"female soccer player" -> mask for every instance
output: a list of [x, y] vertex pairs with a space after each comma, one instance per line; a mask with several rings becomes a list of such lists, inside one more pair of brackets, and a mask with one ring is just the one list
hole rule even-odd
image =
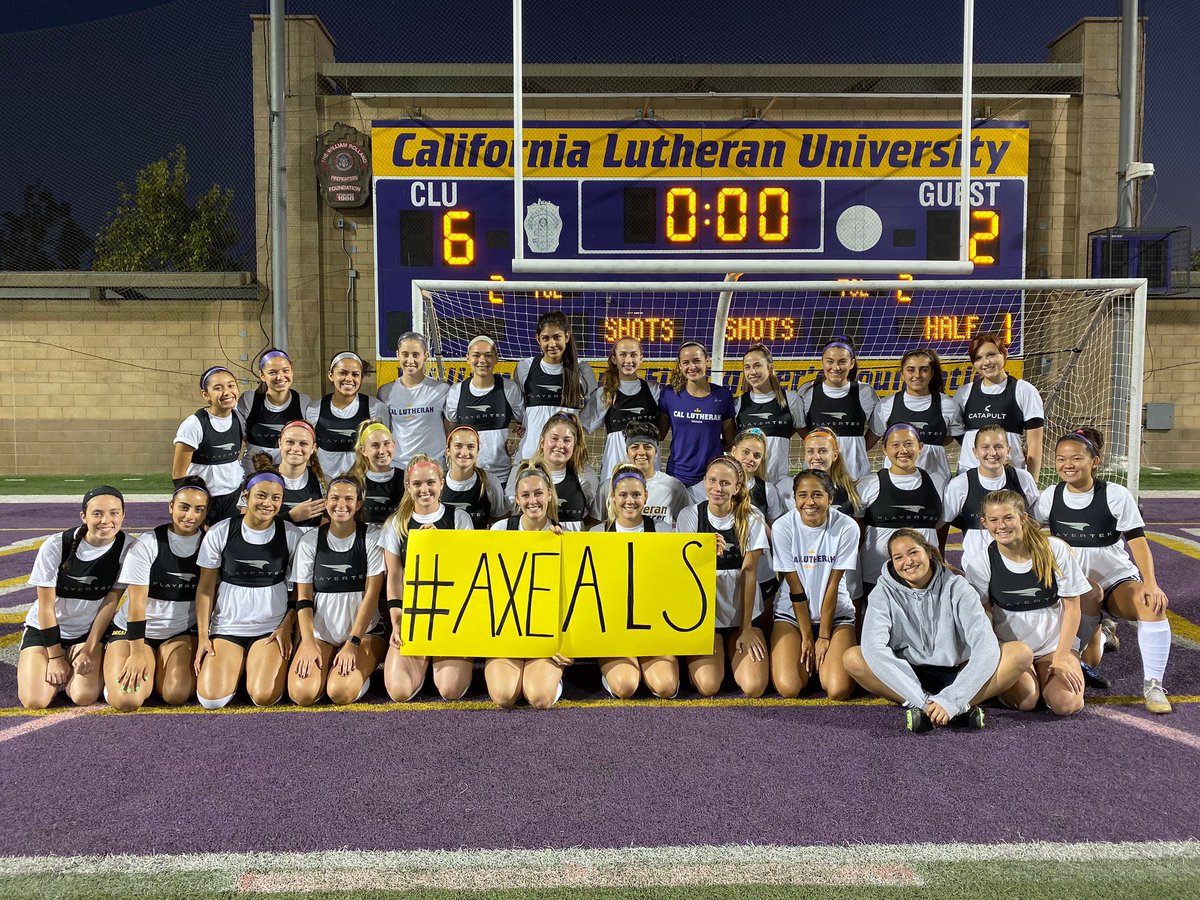
[[626, 461], [625, 428], [634, 423], [656, 426], [658, 419], [658, 403], [663, 387], [658, 381], [650, 382], [638, 375], [643, 356], [641, 344], [633, 338], [625, 337], [617, 341], [610, 351], [601, 386], [592, 396], [583, 416], [583, 424], [590, 433], [603, 423], [606, 435], [599, 473], [600, 482], [607, 485], [616, 466]]
[[852, 517], [857, 516], [861, 503], [856, 484], [846, 468], [844, 459], [841, 455], [839, 440], [835, 432], [823, 427], [817, 427], [810, 430], [803, 440], [804, 466], [810, 469], [815, 469], [828, 472], [835, 486], [833, 508]]
[[197, 561], [200, 568], [196, 598], [197, 645], [194, 668], [198, 676], [197, 694], [200, 704], [209, 710], [221, 709], [231, 701], [244, 672], [246, 689], [256, 706], [270, 706], [279, 701], [286, 686], [287, 668], [293, 647], [294, 608], [286, 578], [293, 553], [302, 533], [296, 526], [280, 518], [285, 482], [276, 469], [264, 469], [248, 477], [242, 494], [246, 508], [240, 517], [221, 521], [210, 528], [202, 542]]
[[[572, 413], [560, 412], [548, 419], [543, 427], [539, 445], [530, 462], [541, 465], [553, 478], [558, 503], [557, 522], [565, 531], [582, 531], [599, 521], [596, 513], [598, 486], [595, 472], [588, 464], [583, 429], [577, 417]], [[515, 492], [510, 479], [510, 499], [515, 499]]]
[[503, 488], [507, 481], [513, 462], [508, 448], [510, 424], [522, 429], [524, 420], [524, 400], [519, 385], [508, 378], [495, 376], [494, 371], [499, 358], [495, 340], [488, 335], [480, 335], [469, 340], [466, 360], [472, 374], [457, 385], [451, 387], [446, 399], [445, 414], [449, 426], [471, 426], [479, 435], [478, 466]]
[[[775, 484], [764, 480], [762, 476], [768, 467], [766, 435], [756, 427], [751, 427], [736, 435], [729, 454], [742, 464], [746, 486], [752, 506], [760, 515], [767, 527], [768, 543], [771, 539], [771, 525], [789, 510], [788, 502]], [[766, 619], [770, 618], [779, 585], [770, 546], [760, 557], [757, 574]], [[693, 487], [692, 496], [694, 500], [704, 500], [703, 496], [697, 498]], [[765, 620], [760, 626], [767, 628]]]
[[773, 366], [772, 354], [766, 346], [760, 343], [751, 346], [743, 356], [743, 375], [747, 390], [736, 398], [736, 426], [739, 432], [752, 428], [759, 428], [766, 436], [769, 464], [764, 477], [766, 481], [779, 486], [785, 497], [790, 491], [789, 475], [791, 436], [801, 432], [805, 424], [804, 406], [797, 392], [783, 390]]
[[536, 323], [536, 337], [542, 355], [519, 360], [514, 378], [522, 390], [525, 408], [524, 433], [516, 455], [517, 460], [531, 459], [539, 444], [543, 428], [551, 416], [563, 411], [578, 414], [585, 407], [589, 397], [598, 388], [595, 375], [590, 366], [579, 363], [575, 341], [569, 319], [561, 312], [557, 310], [541, 314]]
[[194, 694], [196, 681], [192, 663], [195, 652], [195, 597], [199, 575], [198, 556], [210, 493], [201, 479], [191, 476], [175, 489], [169, 504], [170, 521], [142, 535], [129, 550], [119, 580], [128, 586], [128, 600], [117, 612], [104, 657], [105, 694], [112, 707], [128, 712], [140, 708], [153, 692], [169, 705], [182, 705]]
[[306, 395], [293, 389], [294, 372], [290, 357], [282, 350], [270, 348], [260, 356], [257, 365], [260, 381], [255, 391], [241, 395], [237, 407], [237, 413], [243, 429], [247, 446], [244, 461], [246, 474], [254, 472], [253, 456], [259, 453], [267, 453], [276, 467], [280, 464], [279, 439], [282, 428], [287, 423], [302, 419], [311, 399]]
[[627, 460], [640, 471], [645, 481], [647, 497], [643, 515], [672, 527], [680, 511], [689, 504], [690, 498], [687, 490], [678, 479], [657, 470], [656, 463], [659, 453], [659, 436], [657, 427], [635, 422], [627, 426], [624, 433]]
[[919, 532], [904, 527], [890, 536], [887, 549], [889, 559], [869, 600], [860, 646], [845, 651], [844, 666], [863, 689], [906, 707], [906, 726], [914, 734], [960, 721], [977, 729], [984, 726], [984, 713], [978, 704], [1010, 688], [1032, 664], [1032, 654], [1025, 644], [1013, 640], [1000, 645], [976, 593], [965, 579], [946, 570], [939, 550]]
[[306, 534], [297, 545], [291, 578], [296, 587], [299, 642], [288, 676], [288, 695], [297, 705], [310, 706], [326, 694], [334, 704], [343, 705], [359, 701], [369, 687], [370, 678], [383, 656], [385, 647], [379, 613], [379, 598], [384, 579], [383, 551], [367, 537], [367, 525], [359, 520], [364, 498], [363, 484], [351, 476], [339, 476], [330, 483], [326, 499], [328, 523]]
[[398, 379], [380, 388], [378, 392], [379, 399], [386, 404], [390, 415], [390, 428], [396, 442], [395, 461], [397, 468], [403, 469], [415, 455], [422, 453], [443, 463], [445, 431], [443, 421], [449, 386], [425, 374], [430, 351], [426, 337], [410, 330], [400, 336], [397, 346], [397, 356], [400, 374]]
[[178, 485], [185, 476], [197, 476], [203, 479], [211, 492], [208, 519], [209, 524], [237, 515], [237, 503], [244, 474], [241, 460], [243, 439], [242, 427], [235, 413], [239, 397], [238, 381], [228, 368], [216, 366], [207, 370], [200, 378], [201, 395], [207, 405], [183, 420], [175, 436], [171, 475]]
[[317, 434], [318, 456], [322, 470], [328, 477], [346, 473], [354, 462], [354, 448], [358, 428], [365, 419], [373, 418], [390, 427], [390, 413], [383, 402], [360, 392], [365, 368], [363, 361], [357, 354], [347, 351], [335, 355], [331, 361], [327, 377], [334, 389], [318, 402], [310, 403], [304, 417], [313, 425]]
[[372, 536], [377, 538], [376, 531], [398, 508], [404, 492], [404, 472], [392, 466], [396, 444], [389, 428], [378, 421], [369, 419], [360, 424], [355, 444], [355, 454], [354, 463], [346, 474], [356, 479], [364, 486], [364, 500], [361, 518], [368, 526], [375, 526]]
[[[405, 493], [395, 514], [385, 523], [379, 541], [387, 568], [388, 606], [391, 622], [391, 638], [384, 665], [386, 687], [391, 698], [397, 702], [410, 701], [423, 687], [429, 667], [429, 657], [401, 655], [404, 627], [402, 600], [408, 541], [411, 532], [424, 529], [472, 530], [472, 522], [466, 512], [443, 503], [444, 475], [438, 461], [419, 453], [410, 460], [405, 475]], [[437, 657], [433, 659], [434, 684], [443, 699], [458, 700], [469, 690], [473, 669], [472, 659]]]
[[[644, 475], [636, 465], [624, 463], [617, 466], [613, 474], [608, 499], [608, 512], [607, 523], [596, 524], [590, 531], [633, 534], [638, 533], [671, 533], [674, 529], [668, 524], [660, 523], [644, 515], [647, 493]], [[679, 685], [678, 657], [670, 656], [637, 657], [600, 659], [602, 682], [606, 690], [616, 699], [627, 699], [635, 693], [643, 677], [649, 689], [658, 697], [668, 699], [676, 696]]]
[[486, 529], [494, 521], [505, 516], [509, 508], [500, 480], [478, 465], [482, 437], [472, 426], [462, 425], [452, 429], [447, 436], [447, 467], [442, 498], [444, 504], [466, 512], [476, 530]]
[[18, 660], [18, 696], [23, 708], [46, 709], [61, 689], [76, 705], [85, 706], [96, 702], [103, 686], [103, 639], [125, 588], [118, 578], [128, 542], [121, 528], [124, 520], [124, 499], [119, 490], [104, 485], [89, 490], [82, 499], [79, 525], [45, 541], [38, 550], [28, 584], [36, 588], [37, 598], [25, 618]]
[[[285, 485], [282, 511], [292, 523], [304, 529], [313, 528], [320, 524], [325, 511], [324, 496], [326, 480], [317, 456], [315, 430], [306, 420], [287, 421], [279, 433], [277, 455], [280, 460], [278, 468]], [[266, 456], [269, 464], [272, 457]]]
[[1081, 428], [1060, 438], [1055, 446], [1055, 466], [1061, 482], [1043, 491], [1034, 512], [1039, 521], [1048, 522], [1051, 534], [1072, 546], [1093, 588], [1082, 597], [1081, 646], [1092, 649], [1094, 657], [1084, 650], [1084, 660], [1098, 665], [1103, 643], [1096, 638], [1101, 608], [1114, 617], [1136, 622], [1143, 667], [1143, 689], [1147, 710], [1161, 715], [1172, 711], [1162, 683], [1171, 647], [1171, 630], [1166, 615], [1169, 600], [1156, 581], [1153, 560], [1136, 500], [1124, 486], [1094, 478], [1101, 461], [1102, 437], [1095, 429]]
[[[490, 658], [486, 661], [484, 672], [489, 696], [500, 708], [512, 708], [524, 697], [534, 708], [545, 709], [551, 707], [561, 698], [563, 670], [573, 662], [570, 658], [557, 654], [547, 659]], [[530, 463], [521, 467], [510, 482], [518, 513], [494, 524], [492, 530], [503, 531], [563, 531], [556, 520], [557, 500], [552, 476], [539, 464]]]
[[[1044, 410], [1041, 395], [1030, 383], [1006, 373], [1007, 347], [1002, 338], [992, 333], [985, 333], [974, 336], [968, 346], [968, 355], [972, 362], [975, 374], [971, 382], [958, 390], [953, 398], [960, 409], [965, 430], [958, 467], [960, 473], [979, 464], [973, 453], [975, 431], [988, 424], [1002, 425], [1008, 436], [1013, 466], [1027, 469], [1038, 481], [1042, 464], [1044, 423]], [[1022, 434], [1028, 447], [1027, 455], [1022, 448]]]
[[990, 612], [995, 632], [1000, 641], [1021, 641], [1032, 651], [1033, 665], [999, 697], [1004, 704], [1023, 710], [1032, 710], [1040, 697], [1051, 711], [1062, 716], [1079, 712], [1084, 706], [1084, 680], [1076, 648], [1080, 614], [1079, 599], [1091, 588], [1068, 545], [1056, 538], [1048, 538], [1028, 515], [1023, 497], [1014, 491], [1001, 490], [988, 493], [982, 501], [982, 521], [994, 541], [963, 556], [964, 572]]
[[871, 418], [871, 433], [882, 436], [892, 424], [909, 423], [916, 428], [923, 447], [917, 466], [946, 482], [950, 480], [951, 472], [945, 448], [964, 432], [960, 411], [952, 398], [944, 393], [945, 378], [938, 355], [933, 350], [922, 348], [907, 351], [901, 358], [899, 367], [903, 387], [894, 394], [880, 399]]
[[854, 519], [831, 507], [835, 488], [827, 471], [804, 469], [794, 478], [794, 508], [774, 523], [772, 541], [776, 570], [785, 578], [787, 591], [781, 590], [776, 601], [770, 653], [772, 679], [781, 697], [797, 698], [815, 673], [830, 699], [846, 700], [854, 688], [842, 659], [855, 640], [854, 621], [855, 611], [846, 576], [857, 569], [860, 532]]
[[824, 346], [821, 359], [822, 371], [815, 380], [803, 386], [800, 393], [803, 402], [808, 428], [824, 427], [836, 433], [847, 470], [856, 481], [869, 474], [867, 452], [875, 443], [874, 435], [868, 434], [868, 426], [879, 399], [870, 385], [859, 381], [855, 351], [847, 339], [835, 339]]
[[715, 533], [717, 556], [716, 632], [712, 654], [689, 658], [687, 663], [689, 678], [701, 696], [713, 696], [719, 691], [725, 672], [725, 660], [728, 655], [735, 680], [748, 697], [761, 697], [770, 681], [766, 644], [761, 630], [752, 623], [763, 610], [756, 576], [759, 558], [769, 545], [765, 524], [751, 505], [741, 462], [727, 456], [720, 456], [709, 463], [704, 475], [707, 499], [682, 511], [677, 521], [677, 531], [681, 533]]
[[706, 349], [699, 342], [688, 341], [679, 348], [676, 365], [671, 373], [668, 388], [661, 393], [659, 400], [659, 438], [664, 440], [669, 432], [672, 436], [671, 452], [667, 462], [667, 472], [689, 488], [703, 481], [708, 462], [722, 453], [735, 436], [735, 406], [731, 392], [722, 385], [709, 382], [710, 358]]
[[922, 444], [913, 425], [902, 423], [889, 427], [883, 438], [884, 450], [890, 464], [859, 483], [858, 487], [862, 505], [861, 519], [865, 526], [862, 554], [862, 573], [865, 594], [869, 595], [888, 559], [887, 545], [891, 534], [899, 528], [917, 529], [931, 543], [937, 543], [936, 525], [941, 519], [941, 497], [945, 484], [940, 479], [921, 470], [917, 464]]
[[1003, 489], [1016, 492], [1026, 499], [1026, 509], [1034, 509], [1039, 497], [1039, 491], [1035, 479], [1026, 470], [1015, 468], [1009, 464], [1010, 449], [1006, 432], [998, 424], [980, 428], [975, 434], [974, 451], [979, 467], [966, 470], [950, 480], [943, 493], [943, 522], [938, 525], [939, 535], [943, 534], [943, 527], [948, 523], [963, 531], [963, 556], [979, 552], [991, 541], [991, 536], [984, 527], [980, 516], [983, 497], [990, 492]]

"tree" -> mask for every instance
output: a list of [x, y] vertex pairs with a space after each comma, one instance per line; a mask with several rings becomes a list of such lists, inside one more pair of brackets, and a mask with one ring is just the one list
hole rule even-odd
[[150, 164], [137, 173], [135, 189], [132, 193], [124, 183], [119, 184], [120, 204], [97, 235], [93, 269], [100, 271], [228, 271], [240, 268], [239, 261], [229, 254], [239, 239], [238, 231], [229, 214], [233, 193], [215, 184], [192, 205], [187, 198], [188, 173], [186, 149], [181, 145], [166, 157]]
[[19, 213], [5, 212], [0, 219], [0, 269], [14, 271], [68, 270], [81, 268], [83, 259], [91, 247], [91, 240], [71, 215], [70, 205], [59, 200], [38, 181], [24, 188], [23, 210]]

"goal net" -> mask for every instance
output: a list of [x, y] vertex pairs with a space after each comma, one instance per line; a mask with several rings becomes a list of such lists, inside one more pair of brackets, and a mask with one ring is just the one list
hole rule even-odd
[[[1111, 280], [766, 282], [741, 280], [721, 282], [413, 282], [413, 323], [428, 336], [440, 375], [454, 382], [463, 377], [467, 343], [479, 333], [494, 337], [505, 364], [498, 371], [510, 371], [517, 359], [537, 354], [536, 319], [547, 310], [561, 310], [570, 321], [578, 355], [601, 372], [614, 342], [625, 336], [642, 342], [644, 376], [665, 382], [681, 343], [696, 340], [712, 351], [713, 376], [737, 394], [742, 392], [742, 357], [750, 346], [763, 343], [771, 352], [781, 385], [794, 391], [820, 373], [820, 353], [829, 340], [848, 337], [857, 349], [859, 377], [883, 397], [900, 389], [899, 358], [918, 346], [938, 352], [950, 394], [972, 379], [966, 350], [972, 336], [991, 331], [1009, 343], [1009, 373], [1027, 379], [1042, 395], [1046, 409], [1044, 482], [1052, 473], [1054, 441], [1065, 432], [1087, 424], [1105, 434], [1103, 476], [1137, 490], [1140, 459], [1141, 393], [1145, 323], [1144, 282]], [[798, 442], [793, 442], [793, 470], [799, 466]]]

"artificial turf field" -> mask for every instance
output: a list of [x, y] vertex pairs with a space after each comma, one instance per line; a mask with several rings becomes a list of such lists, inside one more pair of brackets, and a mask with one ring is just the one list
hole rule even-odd
[[[872, 700], [830, 705], [819, 695], [795, 701], [737, 699], [614, 702], [603, 700], [595, 667], [573, 667], [561, 707], [546, 712], [491, 709], [478, 677], [467, 702], [390, 704], [378, 685], [364, 702], [346, 710], [234, 707], [220, 713], [152, 707], [133, 715], [60, 706], [33, 716], [16, 707], [15, 662], [20, 622], [34, 592], [23, 584], [38, 540], [72, 522], [72, 503], [0, 506], [0, 835], [0, 897], [218, 897], [253, 894], [293, 897], [411, 896], [582, 897], [1200, 897], [1200, 793], [1196, 789], [1200, 742], [1200, 523], [1194, 500], [1152, 499], [1144, 504], [1160, 580], [1172, 601], [1175, 642], [1166, 678], [1177, 712], [1153, 718], [1140, 707], [1140, 672], [1134, 627], [1121, 624], [1122, 650], [1105, 658], [1113, 689], [1090, 693], [1087, 710], [1068, 720], [989, 707], [986, 730], [909, 735], [896, 708]], [[134, 533], [160, 520], [162, 503], [130, 503], [126, 528]]]

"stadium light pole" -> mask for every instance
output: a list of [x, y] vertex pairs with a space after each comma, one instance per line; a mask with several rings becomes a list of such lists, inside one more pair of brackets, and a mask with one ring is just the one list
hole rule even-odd
[[973, 58], [974, 0], [964, 0], [962, 64], [961, 146], [960, 161], [960, 188], [959, 261], [964, 264], [970, 262], [970, 192], [972, 157], [971, 139], [973, 118]]
[[269, 47], [270, 85], [270, 154], [269, 165], [271, 242], [272, 333], [274, 346], [284, 351], [288, 350], [288, 323], [286, 213], [286, 149], [285, 108], [286, 92], [284, 66], [286, 58], [284, 0], [271, 0], [269, 13], [270, 35]]
[[1123, 0], [1122, 11], [1120, 74], [1118, 201], [1117, 206], [1116, 227], [1125, 228], [1135, 226], [1134, 203], [1134, 181], [1129, 177], [1128, 170], [1134, 159], [1134, 149], [1136, 138], [1137, 79], [1138, 57], [1138, 0]]

